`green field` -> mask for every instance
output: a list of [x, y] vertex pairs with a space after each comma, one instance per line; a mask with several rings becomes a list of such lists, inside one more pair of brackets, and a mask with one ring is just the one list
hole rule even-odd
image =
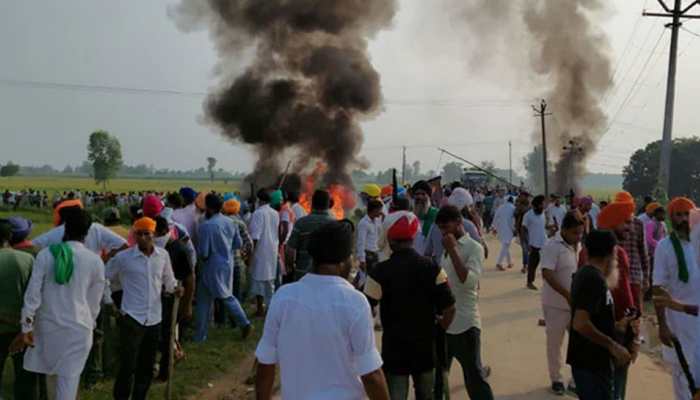
[[[191, 187], [198, 191], [208, 191], [213, 190], [221, 193], [238, 190], [241, 181], [230, 180], [226, 183], [220, 179], [213, 182], [205, 180], [167, 179], [115, 179], [107, 182], [106, 190], [117, 193], [133, 191], [153, 191], [164, 192], [175, 191], [184, 186]], [[8, 189], [12, 191], [30, 189], [46, 190], [49, 194], [78, 189], [82, 191], [102, 191], [102, 186], [95, 183], [92, 178], [70, 177], [27, 177], [17, 176], [13, 177], [0, 177], [0, 191]]]

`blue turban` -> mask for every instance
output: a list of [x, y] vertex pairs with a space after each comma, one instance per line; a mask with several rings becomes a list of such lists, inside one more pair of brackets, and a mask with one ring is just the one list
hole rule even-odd
[[28, 237], [31, 232], [32, 228], [32, 222], [25, 218], [16, 216], [10, 217], [7, 220], [11, 227], [12, 235], [12, 242], [20, 242], [24, 240]]
[[192, 203], [195, 199], [197, 196], [197, 192], [193, 189], [189, 187], [182, 187], [179, 191], [179, 193], [185, 201], [187, 203]]
[[224, 202], [225, 202], [232, 199], [236, 200], [240, 202], [240, 198], [234, 193], [230, 192], [228, 192], [224, 194], [223, 197]]

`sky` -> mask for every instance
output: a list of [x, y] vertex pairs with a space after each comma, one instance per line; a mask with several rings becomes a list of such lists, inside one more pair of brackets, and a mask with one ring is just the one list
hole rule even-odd
[[[187, 169], [205, 166], [208, 155], [219, 159], [218, 167], [233, 171], [250, 171], [255, 157], [248, 147], [224, 140], [214, 129], [201, 123], [203, 94], [218, 83], [213, 72], [218, 59], [206, 32], [182, 33], [166, 12], [176, 1], [102, 0], [75, 0], [63, 1], [25, 0], [0, 2], [0, 164], [10, 160], [23, 165], [79, 165], [86, 157], [87, 136], [94, 130], [105, 129], [120, 139], [126, 164], [150, 163], [160, 168]], [[439, 145], [473, 162], [492, 161], [500, 168], [508, 168], [508, 141], [512, 142], [513, 169], [521, 171], [523, 158], [538, 142], [532, 135], [535, 124], [531, 107], [543, 95], [524, 73], [514, 74], [504, 66], [478, 65], [466, 31], [446, 0], [398, 0], [400, 8], [392, 26], [370, 42], [371, 61], [381, 76], [385, 105], [381, 113], [362, 123], [365, 139], [362, 154], [375, 170], [401, 166], [401, 146], [407, 146], [407, 163], [419, 160], [424, 170], [437, 169], [451, 158], [437, 151]], [[641, 17], [642, 8], [658, 11], [655, 0], [611, 0], [609, 17], [596, 22], [607, 35], [616, 78], [614, 89], [605, 97], [605, 109], [612, 123], [587, 167], [593, 172], [620, 173], [633, 151], [661, 137], [670, 31], [663, 29], [664, 19]], [[680, 37], [674, 137], [700, 136], [700, 120], [697, 116], [700, 84], [700, 21], [688, 20]], [[151, 89], [156, 91], [100, 89], [96, 87]]]

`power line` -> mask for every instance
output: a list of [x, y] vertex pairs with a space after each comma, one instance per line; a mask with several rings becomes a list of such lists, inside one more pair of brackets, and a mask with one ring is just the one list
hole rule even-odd
[[688, 29], [683, 26], [680, 26], [680, 29], [694, 36], [699, 37], [700, 37], [700, 34], [697, 33]]
[[[635, 23], [632, 31], [630, 34], [626, 44], [622, 53], [618, 59], [614, 69], [611, 75], [609, 83], [608, 82], [609, 87], [614, 86], [615, 78], [619, 69], [622, 64], [622, 60], [624, 59], [631, 47], [634, 38], [643, 18], [644, 17], [640, 14], [637, 19]], [[610, 93], [610, 90], [607, 90], [601, 102], [602, 103], [606, 102], [607, 98]]]

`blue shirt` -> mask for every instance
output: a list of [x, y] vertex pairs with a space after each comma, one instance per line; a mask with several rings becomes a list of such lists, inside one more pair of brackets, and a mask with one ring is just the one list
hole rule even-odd
[[234, 254], [242, 245], [242, 240], [237, 226], [231, 219], [219, 213], [200, 223], [198, 230], [198, 236], [197, 253], [203, 264], [200, 274], [202, 282], [215, 298], [227, 298], [233, 295], [231, 291], [233, 276]]

